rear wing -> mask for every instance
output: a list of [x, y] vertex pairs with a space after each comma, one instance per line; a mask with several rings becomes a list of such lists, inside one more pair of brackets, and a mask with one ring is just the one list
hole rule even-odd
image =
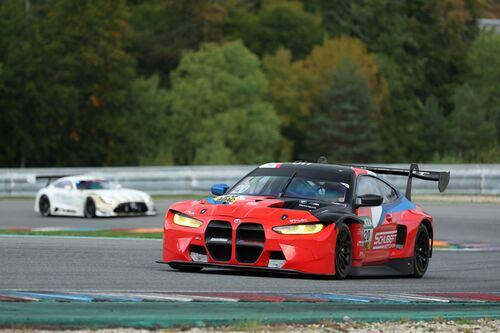
[[27, 182], [35, 185], [38, 180], [47, 180], [47, 182], [45, 186], [47, 186], [55, 180], [57, 180], [57, 179], [69, 176], [70, 175], [66, 174], [64, 175], [31, 175], [27, 177]]
[[[435, 171], [419, 170], [417, 163], [412, 163], [409, 169], [394, 168], [371, 166], [352, 164], [348, 166], [360, 168], [379, 174], [402, 176], [408, 177], [405, 195], [410, 201], [411, 199], [412, 179], [415, 178], [425, 180], [438, 182], [438, 188], [440, 192], [444, 192], [449, 184], [450, 176], [450, 171], [445, 172]], [[320, 157], [317, 163], [326, 163], [326, 158]]]

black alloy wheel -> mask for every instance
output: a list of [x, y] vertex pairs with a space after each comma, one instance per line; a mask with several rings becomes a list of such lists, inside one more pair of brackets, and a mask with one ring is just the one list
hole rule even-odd
[[84, 216], [87, 218], [94, 218], [96, 213], [96, 207], [94, 201], [90, 198], [89, 197], [86, 201], [84, 209]]
[[194, 273], [199, 272], [201, 271], [203, 267], [193, 266], [188, 266], [172, 264], [169, 264], [170, 267], [176, 270], [178, 270], [184, 272], [189, 272]]
[[50, 216], [50, 202], [47, 196], [43, 195], [39, 200], [39, 210], [40, 214], [44, 217], [46, 217]]
[[352, 263], [352, 239], [350, 231], [347, 225], [343, 223], [337, 225], [338, 231], [336, 242], [335, 261], [335, 278], [339, 280], [345, 279], [350, 272]]
[[414, 258], [414, 271], [413, 276], [417, 278], [422, 278], [425, 274], [428, 267], [430, 255], [430, 240], [429, 233], [426, 227], [422, 223], [418, 229], [417, 234], [415, 239]]

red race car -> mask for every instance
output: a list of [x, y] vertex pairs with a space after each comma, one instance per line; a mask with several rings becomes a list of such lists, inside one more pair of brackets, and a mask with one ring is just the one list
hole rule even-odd
[[[419, 278], [425, 274], [432, 253], [433, 239], [433, 218], [410, 200], [412, 178], [437, 181], [440, 192], [445, 190], [449, 181], [449, 172], [420, 171], [415, 163], [408, 170], [381, 167], [326, 164], [324, 157], [320, 163], [268, 163], [253, 170], [231, 188], [224, 184], [217, 184], [212, 187], [213, 198], [175, 203], [167, 211], [164, 223], [163, 258], [159, 263], [166, 263], [176, 270], [195, 272], [205, 267], [212, 267], [307, 274], [333, 275], [338, 279], [360, 275], [407, 275]], [[405, 196], [378, 174], [384, 174], [408, 176], [408, 183]]]

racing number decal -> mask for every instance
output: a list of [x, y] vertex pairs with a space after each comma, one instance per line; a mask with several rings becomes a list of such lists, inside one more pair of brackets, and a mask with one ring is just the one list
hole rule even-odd
[[365, 248], [369, 250], [371, 246], [371, 242], [373, 234], [373, 223], [370, 217], [368, 216], [360, 216], [360, 219], [362, 219], [364, 223], [364, 236]]

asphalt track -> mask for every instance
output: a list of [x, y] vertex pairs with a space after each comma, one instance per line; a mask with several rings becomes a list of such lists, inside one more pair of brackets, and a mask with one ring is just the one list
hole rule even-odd
[[[172, 271], [167, 267], [153, 262], [161, 257], [161, 240], [103, 239], [40, 237], [17, 237], [0, 236], [0, 289], [79, 291], [116, 291], [122, 292], [145, 291], [165, 292], [186, 291], [292, 292], [387, 293], [424, 292], [500, 292], [500, 256], [498, 251], [453, 252], [436, 251], [426, 276], [422, 279], [396, 278], [360, 278], [337, 281], [322, 279], [227, 271], [211, 269], [195, 274]], [[424, 204], [424, 209], [435, 216], [436, 237], [441, 240], [460, 242], [480, 242], [500, 245], [500, 206], [484, 204]], [[120, 227], [161, 227], [164, 213], [171, 201], [166, 200], [157, 202], [159, 213], [157, 217], [101, 219], [90, 220], [75, 218], [42, 218], [32, 213], [32, 202], [24, 200], [2, 200], [0, 204], [0, 228], [13, 227], [69, 226], [76, 227], [101, 227], [105, 229]]]

